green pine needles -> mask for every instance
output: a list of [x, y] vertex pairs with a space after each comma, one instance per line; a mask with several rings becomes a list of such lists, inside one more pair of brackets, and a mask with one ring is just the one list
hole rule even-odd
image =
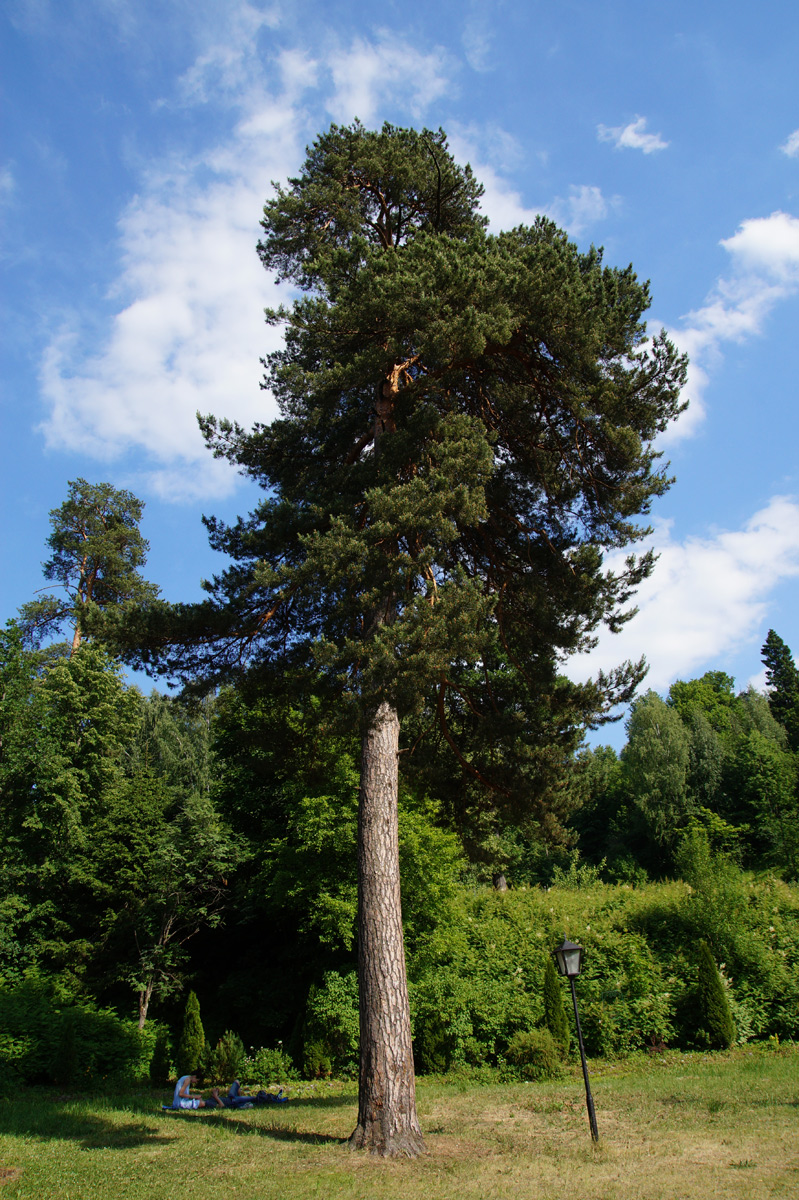
[[704, 1043], [713, 1049], [725, 1049], [731, 1046], [735, 1040], [736, 1030], [723, 981], [711, 951], [705, 940], [699, 942], [699, 966], [698, 970], [697, 1009], [698, 1026], [697, 1031], [697, 1040]]

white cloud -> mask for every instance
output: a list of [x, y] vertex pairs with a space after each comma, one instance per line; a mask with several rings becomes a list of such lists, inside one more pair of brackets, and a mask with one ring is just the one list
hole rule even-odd
[[[224, 474], [205, 451], [194, 417], [197, 410], [228, 416], [246, 424], [272, 417], [276, 408], [259, 388], [259, 356], [279, 343], [279, 333], [264, 326], [262, 311], [273, 287], [255, 255], [258, 215], [272, 178], [284, 176], [297, 159], [297, 130], [292, 111], [277, 102], [256, 112], [238, 127], [232, 145], [191, 162], [178, 161], [144, 179], [142, 191], [128, 206], [119, 223], [122, 269], [113, 292], [119, 305], [104, 346], [87, 355], [74, 331], [64, 330], [51, 343], [41, 369], [42, 390], [51, 410], [44, 427], [48, 443], [106, 458], [117, 457], [135, 447], [143, 449], [158, 468], [170, 464], [168, 491], [174, 496], [183, 489], [188, 496], [223, 487]], [[230, 471], [224, 491], [234, 484]]]
[[785, 143], [779, 147], [783, 153], [790, 157], [799, 157], [799, 128], [791, 133]]
[[572, 185], [566, 198], [558, 197], [543, 211], [574, 236], [579, 236], [591, 225], [607, 216], [609, 209], [609, 203], [602, 194], [600, 188], [592, 185]]
[[691, 406], [663, 439], [669, 441], [693, 434], [704, 417], [703, 391], [707, 384], [710, 370], [720, 359], [722, 345], [726, 341], [740, 341], [747, 337], [760, 334], [771, 311], [777, 303], [799, 291], [799, 219], [779, 210], [768, 217], [744, 220], [733, 236], [720, 242], [730, 256], [732, 269], [730, 274], [719, 279], [702, 307], [685, 315], [682, 326], [669, 331], [676, 344], [690, 355], [691, 361], [686, 395], [691, 398]]
[[300, 50], [284, 50], [265, 64], [260, 58], [255, 34], [274, 23], [272, 14], [245, 3], [234, 8], [229, 39], [202, 53], [180, 80], [179, 93], [185, 105], [199, 105], [222, 99], [239, 117], [229, 137], [193, 156], [159, 160], [142, 172], [140, 190], [123, 211], [118, 224], [120, 271], [109, 297], [113, 311], [103, 343], [89, 346], [77, 317], [54, 336], [41, 363], [41, 390], [49, 412], [42, 425], [48, 444], [109, 460], [142, 450], [150, 464], [142, 469], [145, 479], [160, 495], [173, 499], [222, 494], [235, 486], [235, 473], [206, 452], [196, 424], [195, 411], [226, 416], [245, 425], [274, 416], [275, 402], [260, 389], [260, 357], [280, 344], [281, 332], [263, 324], [263, 307], [287, 298], [264, 272], [255, 252], [260, 212], [272, 182], [297, 172], [309, 130], [322, 125], [320, 107], [342, 122], [358, 115], [369, 121], [390, 90], [392, 104], [416, 116], [445, 90], [447, 79], [442, 53], [423, 54], [407, 44], [382, 34], [373, 43], [359, 37], [346, 47], [331, 44], [314, 57]]
[[766, 218], [744, 220], [735, 235], [721, 243], [731, 254], [739, 266], [748, 272], [772, 277], [791, 286], [799, 285], [799, 219], [778, 210]]
[[[799, 502], [789, 497], [775, 497], [740, 529], [679, 542], [673, 540], [668, 522], [657, 527], [653, 543], [660, 556], [652, 576], [640, 587], [636, 600], [640, 611], [618, 635], [603, 634], [595, 651], [570, 660], [567, 670], [574, 679], [586, 679], [625, 660], [637, 660], [644, 652], [650, 667], [647, 684], [661, 691], [677, 678], [694, 675], [716, 659], [756, 636], [766, 613], [769, 595], [783, 579], [799, 576]], [[623, 568], [623, 561], [616, 560], [617, 569]]]
[[636, 115], [636, 119], [625, 126], [609, 127], [602, 124], [597, 126], [598, 140], [612, 142], [616, 149], [640, 149], [645, 154], [649, 154], [668, 148], [669, 142], [663, 140], [660, 134], [646, 133], [646, 118]]
[[408, 42], [388, 31], [381, 31], [372, 42], [358, 37], [347, 47], [339, 47], [328, 54], [328, 66], [335, 89], [326, 103], [327, 110], [336, 122], [350, 122], [356, 117], [367, 123], [373, 121], [380, 106], [390, 102], [405, 109], [415, 119], [420, 118], [426, 109], [450, 91], [452, 68], [442, 47], [425, 54]]

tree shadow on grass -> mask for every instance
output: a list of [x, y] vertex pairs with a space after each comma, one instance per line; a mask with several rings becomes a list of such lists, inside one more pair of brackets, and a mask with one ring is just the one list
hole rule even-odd
[[271, 1140], [314, 1145], [346, 1145], [348, 1138], [297, 1129], [296, 1125], [290, 1124], [283, 1126], [266, 1126], [258, 1124], [249, 1124], [243, 1121], [230, 1122], [236, 1126], [236, 1135], [265, 1137]]
[[284, 1109], [291, 1110], [298, 1108], [308, 1108], [313, 1106], [334, 1107], [348, 1106], [357, 1107], [358, 1100], [356, 1095], [333, 1095], [290, 1098], [284, 1106], [264, 1106], [267, 1112], [272, 1108], [280, 1111]]
[[98, 1113], [52, 1104], [35, 1105], [31, 1103], [19, 1102], [0, 1111], [0, 1132], [45, 1141], [71, 1141], [86, 1149], [128, 1149], [171, 1142], [176, 1134], [166, 1131], [154, 1116], [147, 1120], [134, 1120], [121, 1123]]
[[[351, 1098], [332, 1096], [290, 1101], [285, 1105], [239, 1111], [211, 1109], [186, 1112], [165, 1111], [154, 1106], [150, 1097], [139, 1095], [114, 1098], [104, 1097], [97, 1101], [76, 1097], [62, 1102], [43, 1097], [34, 1099], [22, 1098], [0, 1106], [0, 1133], [37, 1139], [71, 1141], [85, 1149], [126, 1149], [165, 1144], [179, 1140], [182, 1127], [192, 1124], [227, 1130], [238, 1136], [255, 1136], [280, 1141], [319, 1145], [345, 1144], [348, 1139], [298, 1128], [293, 1117], [298, 1108], [306, 1109], [302, 1117], [309, 1117], [307, 1109], [314, 1105], [330, 1107], [352, 1102]], [[282, 1124], [262, 1124], [258, 1116], [253, 1122], [246, 1119], [257, 1113], [280, 1119]], [[121, 1121], [112, 1114], [126, 1113], [130, 1119]]]

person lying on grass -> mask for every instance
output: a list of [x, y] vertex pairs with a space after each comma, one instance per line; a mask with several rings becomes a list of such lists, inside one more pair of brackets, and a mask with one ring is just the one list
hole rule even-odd
[[205, 1100], [198, 1096], [192, 1096], [190, 1090], [192, 1085], [196, 1083], [198, 1078], [197, 1074], [186, 1074], [178, 1079], [174, 1090], [173, 1103], [173, 1108], [190, 1109], [198, 1109], [208, 1107], [225, 1107], [220, 1097], [218, 1088], [212, 1088], [210, 1095], [211, 1099]]
[[282, 1093], [283, 1089], [279, 1090], [277, 1094], [269, 1093], [262, 1089], [254, 1095], [248, 1095], [241, 1093], [239, 1080], [234, 1080], [225, 1096], [220, 1099], [225, 1108], [249, 1108], [262, 1105], [271, 1102], [282, 1102], [285, 1098]]

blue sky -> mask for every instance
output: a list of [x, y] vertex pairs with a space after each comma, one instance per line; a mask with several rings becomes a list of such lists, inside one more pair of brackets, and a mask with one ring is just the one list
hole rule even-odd
[[621, 636], [602, 638], [595, 654], [568, 667], [579, 675], [646, 652], [652, 686], [663, 691], [673, 679], [723, 668], [741, 684], [762, 680], [759, 649], [770, 626], [799, 652], [799, 485], [797, 396], [799, 371], [799, 11], [795, 4], [687, 3], [608, 2], [384, 4], [185, 0], [7, 0], [3, 7], [2, 88], [6, 121], [0, 173], [5, 268], [2, 420], [3, 620], [40, 587], [49, 510], [64, 500], [70, 479], [106, 480], [135, 491], [147, 504], [143, 529], [152, 546], [147, 573], [171, 600], [197, 597], [200, 579], [222, 566], [208, 550], [200, 515], [247, 512], [255, 496], [250, 486], [207, 454], [195, 426], [196, 409], [250, 422], [273, 414], [270, 396], [259, 389], [259, 358], [280, 336], [261, 321], [276, 289], [255, 255], [259, 214], [271, 182], [297, 170], [308, 142], [332, 121], [444, 126], [457, 157], [470, 162], [486, 187], [484, 206], [494, 230], [551, 214], [581, 246], [604, 245], [607, 260], [652, 280], [652, 326], [665, 325], [691, 356], [688, 411], [663, 443], [677, 481], [653, 512], [659, 565], [639, 596], [640, 613]]

